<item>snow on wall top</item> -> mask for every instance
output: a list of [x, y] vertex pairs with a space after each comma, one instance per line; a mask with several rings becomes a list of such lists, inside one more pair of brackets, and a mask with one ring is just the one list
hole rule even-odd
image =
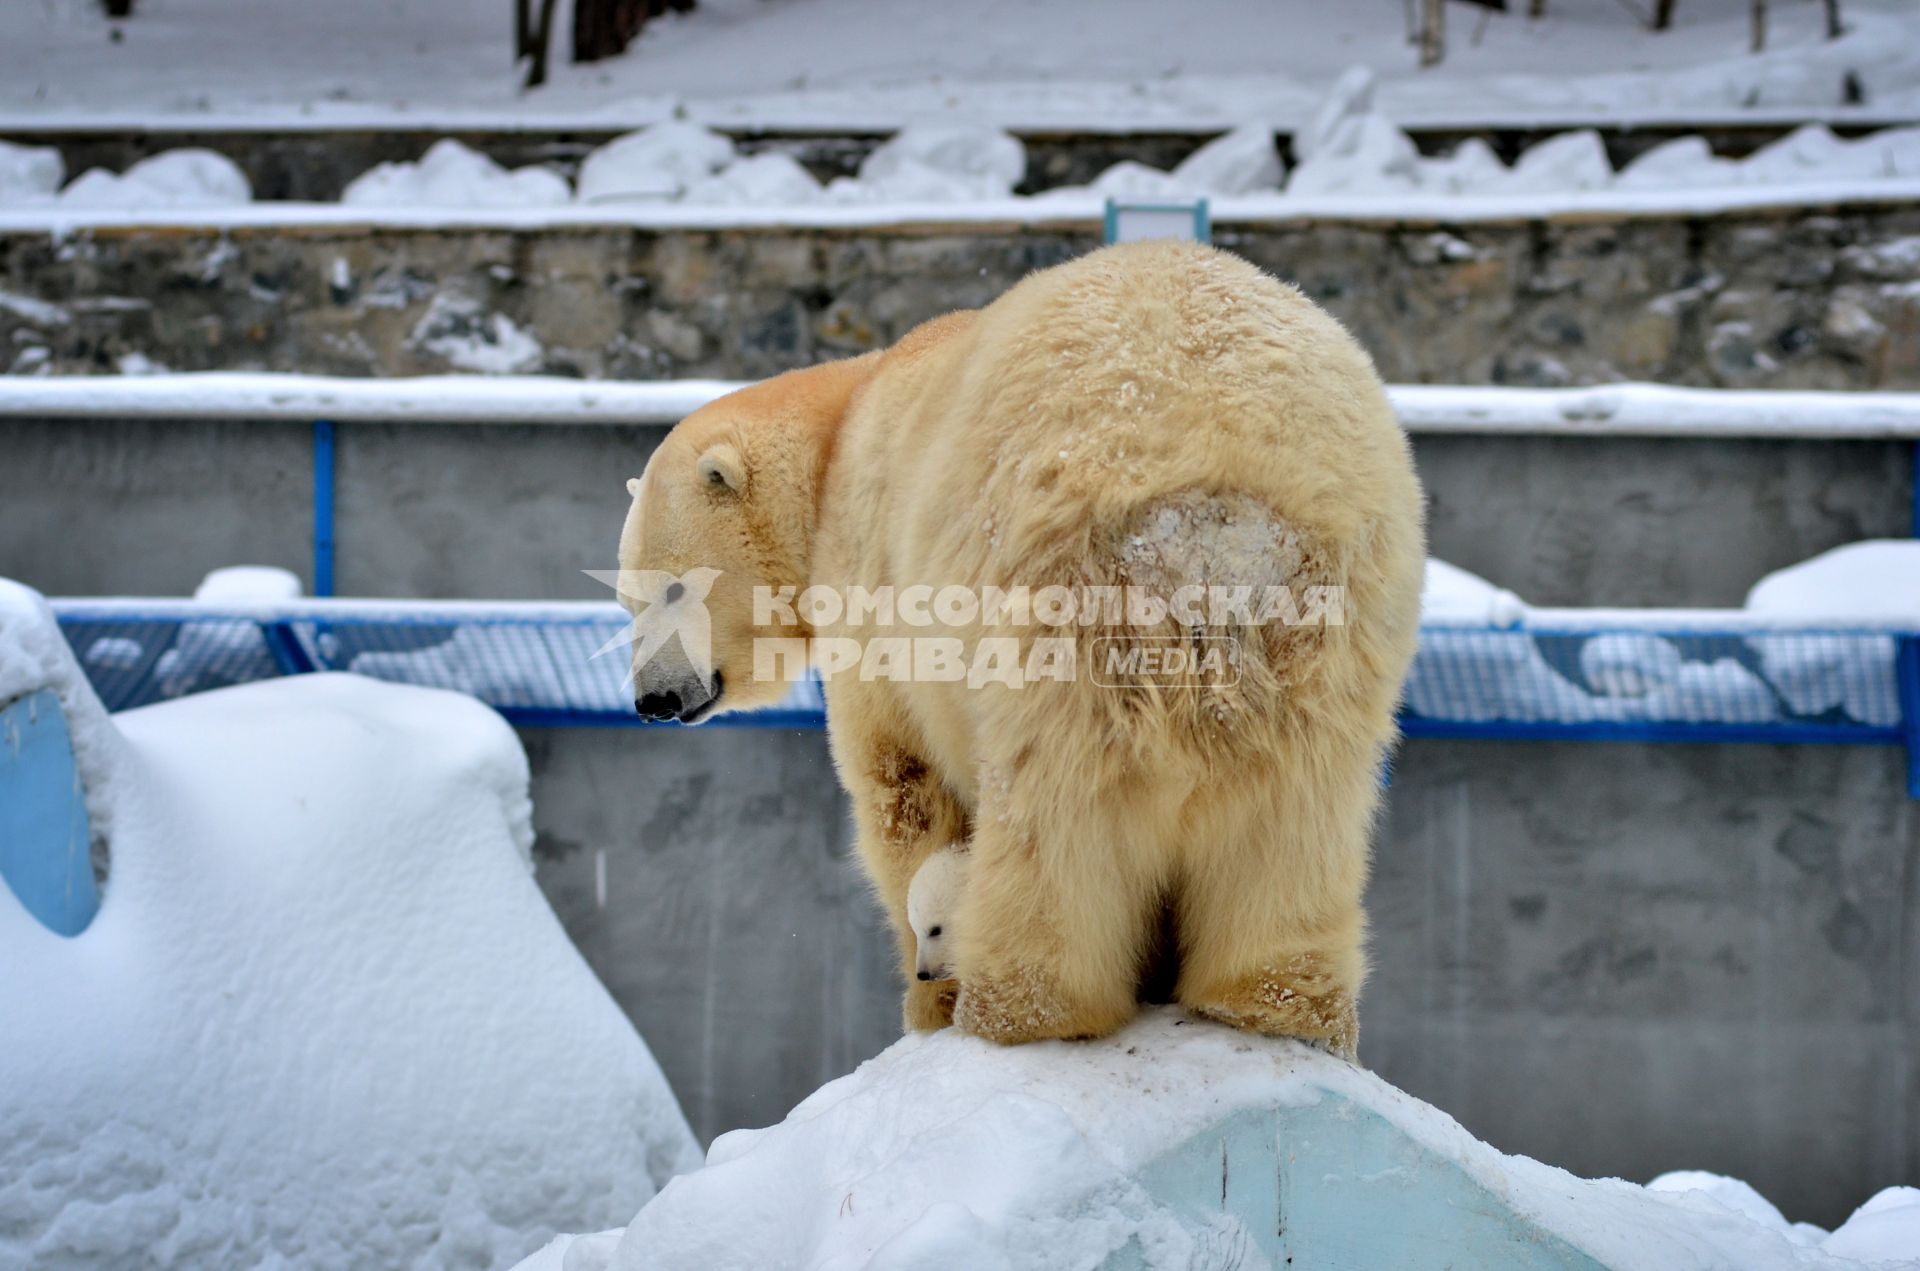
[[[511, 731], [493, 712], [457, 694], [319, 674], [226, 690], [94, 721], [121, 753], [109, 772], [81, 759], [90, 793], [111, 809], [109, 881], [98, 917], [78, 938], [52, 936], [0, 888], [0, 1011], [8, 1041], [0, 1051], [0, 1266], [504, 1266], [564, 1227], [616, 1222], [698, 1157], [684, 1119], [647, 1049], [570, 944], [530, 876], [526, 759]], [[40, 600], [22, 587], [0, 583], [0, 671], [85, 688]]]
[[[618, 425], [671, 423], [743, 384], [716, 380], [590, 381], [534, 376], [439, 376], [385, 380], [288, 374], [215, 372], [131, 377], [0, 377], [0, 418], [156, 418], [294, 421]], [[1389, 386], [1388, 393], [1405, 428], [1414, 433], [1550, 433], [1585, 436], [1920, 438], [1920, 394], [1888, 392], [1755, 391], [1700, 389], [1633, 383], [1568, 389], [1411, 385]]]
[[[43, 233], [62, 238], [82, 233], [149, 229], [232, 231], [306, 228], [534, 231], [553, 228], [722, 229], [842, 229], [986, 225], [1097, 227], [1103, 218], [1104, 196], [1067, 193], [1035, 198], [913, 199], [871, 204], [770, 204], [670, 203], [457, 208], [272, 202], [212, 208], [89, 208], [54, 205], [0, 208], [0, 233]], [[1905, 207], [1920, 199], [1920, 179], [1898, 177], [1878, 180], [1839, 179], [1750, 187], [1568, 189], [1488, 195], [1419, 191], [1387, 197], [1374, 193], [1263, 194], [1213, 199], [1209, 211], [1215, 226], [1339, 221], [1418, 226], [1498, 222], [1693, 217], [1747, 211], [1817, 207]]]
[[[1837, 1268], [1857, 1266], [1816, 1247], [1827, 1233], [1757, 1220], [1681, 1179], [1658, 1191], [1615, 1180], [1589, 1181], [1478, 1142], [1452, 1119], [1366, 1072], [1299, 1043], [1261, 1039], [1185, 1018], [1177, 1008], [1161, 1008], [1107, 1040], [1000, 1048], [952, 1030], [906, 1038], [852, 1074], [823, 1086], [776, 1127], [725, 1134], [709, 1150], [706, 1167], [682, 1178], [641, 1210], [626, 1230], [555, 1242], [521, 1271], [616, 1271], [672, 1266], [745, 1271], [771, 1266], [1001, 1269], [1096, 1267], [1132, 1243], [1146, 1266], [1217, 1265], [1201, 1257], [1222, 1233], [1199, 1227], [1143, 1181], [1143, 1170], [1241, 1111], [1277, 1109], [1283, 1136], [1288, 1112], [1337, 1098], [1382, 1118], [1410, 1140], [1457, 1167], [1519, 1217], [1612, 1268]], [[1898, 1226], [1877, 1249], [1920, 1238], [1920, 1211], [1896, 1188], [1876, 1212], [1895, 1213]], [[1408, 1172], [1380, 1183], [1383, 1199], [1414, 1183]]]

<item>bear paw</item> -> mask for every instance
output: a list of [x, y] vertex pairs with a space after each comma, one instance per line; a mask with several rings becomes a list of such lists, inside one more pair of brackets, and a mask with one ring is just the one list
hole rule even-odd
[[957, 982], [949, 980], [930, 982], [910, 981], [903, 1000], [903, 1017], [905, 1029], [910, 1032], [936, 1031], [950, 1026], [954, 1022], [956, 1001], [959, 991]]

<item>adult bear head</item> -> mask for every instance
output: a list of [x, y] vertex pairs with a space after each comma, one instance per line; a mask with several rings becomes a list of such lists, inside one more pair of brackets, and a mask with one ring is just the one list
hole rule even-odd
[[784, 374], [717, 399], [682, 420], [654, 452], [642, 476], [627, 482], [633, 499], [620, 539], [621, 600], [635, 616], [633, 667], [636, 710], [646, 718], [696, 723], [721, 712], [768, 706], [782, 699], [791, 687], [779, 677], [755, 674], [755, 640], [811, 638], [807, 625], [755, 607], [755, 595], [791, 597], [807, 586], [820, 493], [840, 422], [858, 390], [871, 378], [881, 355], [873, 354]]

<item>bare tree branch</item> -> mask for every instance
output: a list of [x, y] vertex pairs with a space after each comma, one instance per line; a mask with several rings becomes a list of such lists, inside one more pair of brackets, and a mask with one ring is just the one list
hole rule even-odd
[[1419, 65], [1426, 67], [1438, 64], [1444, 57], [1444, 0], [1423, 0]]

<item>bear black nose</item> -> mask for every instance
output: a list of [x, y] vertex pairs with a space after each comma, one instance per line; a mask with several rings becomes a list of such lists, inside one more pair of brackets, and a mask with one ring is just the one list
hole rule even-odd
[[675, 581], [669, 585], [664, 594], [664, 601], [670, 604], [678, 601], [685, 594], [685, 587], [681, 582]]
[[638, 715], [644, 719], [655, 721], [663, 721], [677, 718], [681, 713], [681, 698], [676, 690], [662, 693], [649, 693], [635, 699], [635, 708]]
[[933, 977], [930, 972], [923, 970], [917, 972], [918, 981], [931, 981]]

